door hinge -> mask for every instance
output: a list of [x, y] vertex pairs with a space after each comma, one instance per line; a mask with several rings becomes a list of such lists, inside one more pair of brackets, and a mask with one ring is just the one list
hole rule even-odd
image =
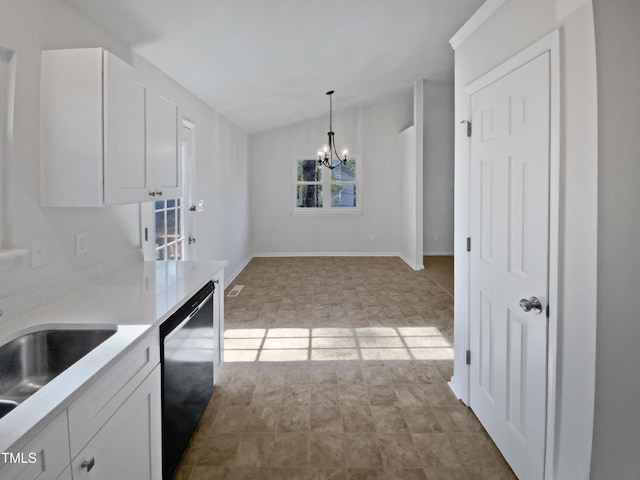
[[471, 237], [467, 237], [466, 242], [467, 243], [466, 247], [466, 251], [469, 252], [471, 251]]
[[472, 124], [471, 122], [467, 120], [464, 120], [459, 123], [466, 124], [467, 133], [467, 137], [471, 137], [472, 135]]
[[468, 350], [466, 352], [466, 365], [470, 365], [471, 363], [471, 352], [472, 351]]

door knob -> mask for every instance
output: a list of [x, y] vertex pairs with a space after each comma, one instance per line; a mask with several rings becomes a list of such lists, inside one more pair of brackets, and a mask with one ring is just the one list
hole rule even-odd
[[540, 301], [537, 297], [531, 297], [528, 299], [521, 299], [519, 303], [520, 307], [526, 312], [532, 311], [536, 314], [540, 314], [542, 311], [542, 305]]

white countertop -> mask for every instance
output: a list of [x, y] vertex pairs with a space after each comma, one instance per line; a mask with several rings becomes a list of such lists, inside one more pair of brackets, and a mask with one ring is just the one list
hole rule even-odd
[[131, 347], [137, 343], [146, 333], [164, 321], [209, 280], [221, 276], [227, 261], [167, 261], [163, 262], [142, 262], [114, 274], [103, 277], [72, 293], [12, 319], [0, 321], [0, 345], [26, 333], [45, 328], [95, 328], [104, 327], [117, 329], [116, 333], [58, 376], [0, 420], [0, 452], [15, 450], [50, 422]]

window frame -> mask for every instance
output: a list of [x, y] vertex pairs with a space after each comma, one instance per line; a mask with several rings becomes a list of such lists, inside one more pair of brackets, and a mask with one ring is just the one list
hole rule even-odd
[[[360, 155], [349, 155], [356, 163], [356, 173], [354, 181], [336, 182], [355, 185], [357, 204], [355, 207], [333, 207], [331, 204], [331, 170], [325, 167], [321, 167], [323, 173], [319, 182], [312, 182], [298, 181], [297, 177], [298, 171], [298, 162], [302, 160], [313, 160], [317, 161], [317, 155], [294, 155], [292, 163], [292, 208], [291, 215], [361, 215], [363, 211], [362, 208], [362, 163]], [[298, 185], [312, 185], [317, 184], [322, 186], [322, 207], [297, 207], [297, 195]]]
[[[185, 260], [186, 251], [185, 220], [185, 215], [184, 200], [181, 196], [171, 199], [163, 199], [152, 202], [153, 210], [154, 226], [157, 226], [156, 217], [159, 212], [163, 213], [164, 219], [163, 223], [164, 227], [164, 236], [165, 242], [161, 245], [157, 245], [155, 241], [158, 237], [158, 231], [155, 227], [154, 246], [154, 257], [156, 261], [173, 260]], [[176, 229], [178, 230], [177, 234], [172, 235], [173, 241], [167, 241], [169, 237], [167, 228], [168, 224], [168, 211], [175, 211], [175, 216], [174, 221]], [[167, 252], [174, 245], [178, 246], [180, 250], [180, 258], [168, 258]], [[158, 258], [160, 250], [165, 251], [164, 258]], [[169, 208], [168, 204], [170, 201], [174, 201], [174, 206]], [[158, 209], [158, 204], [162, 202], [164, 207]]]

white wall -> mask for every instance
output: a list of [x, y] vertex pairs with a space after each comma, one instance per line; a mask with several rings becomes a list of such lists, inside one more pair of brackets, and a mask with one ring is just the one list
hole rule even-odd
[[[592, 432], [595, 364], [597, 255], [597, 127], [595, 45], [591, 1], [582, 0], [508, 0], [495, 14], [455, 50], [455, 116], [457, 120], [469, 118], [469, 97], [464, 91], [465, 86], [556, 28], [561, 28], [561, 93], [560, 158], [561, 168], [560, 191], [559, 276], [557, 374], [555, 385], [557, 393], [554, 441], [554, 462], [549, 471], [551, 478], [575, 480], [589, 478]], [[464, 125], [456, 128], [455, 153], [455, 343], [456, 357], [452, 385], [459, 394], [467, 394], [468, 367], [464, 363], [464, 352], [468, 341], [465, 330], [468, 319], [466, 308], [468, 265], [465, 240], [468, 234], [468, 195], [469, 147]]]
[[640, 475], [640, 418], [637, 407], [640, 396], [640, 381], [637, 373], [640, 363], [640, 314], [638, 308], [638, 287], [640, 283], [640, 256], [638, 252], [640, 197], [638, 182], [640, 174], [638, 125], [640, 121], [640, 57], [637, 52], [640, 41], [640, 2], [633, 0], [594, 0], [594, 9], [598, 75], [599, 142], [598, 195], [598, 317], [595, 413], [591, 479], [637, 479]]
[[[14, 130], [10, 142], [10, 155], [3, 166], [3, 182], [6, 188], [0, 210], [4, 215], [3, 234], [6, 243], [15, 248], [30, 248], [32, 240], [47, 239], [49, 263], [45, 266], [33, 270], [27, 257], [0, 263], [0, 305], [6, 314], [20, 309], [19, 299], [9, 297], [20, 292], [40, 292], [44, 284], [58, 292], [79, 285], [93, 275], [141, 259], [138, 205], [113, 206], [100, 208], [40, 208], [38, 204], [38, 136], [40, 52], [44, 49], [102, 46], [139, 68], [151, 84], [161, 88], [180, 105], [181, 113], [196, 123], [197, 133], [196, 145], [198, 184], [198, 195], [207, 200], [207, 211], [200, 216], [199, 258], [229, 259], [228, 274], [238, 268], [249, 255], [248, 240], [248, 188], [246, 156], [247, 136], [203, 103], [87, 19], [60, 0], [3, 0], [0, 4], [0, 46], [16, 51], [17, 58]], [[86, 230], [90, 237], [90, 253], [79, 257], [74, 256], [74, 234]], [[235, 174], [223, 181], [222, 176], [230, 172]], [[223, 210], [224, 205], [232, 207], [233, 213]]]
[[[251, 234], [253, 250], [258, 255], [270, 254], [279, 255], [312, 253], [357, 254], [399, 254], [403, 249], [402, 214], [404, 180], [399, 132], [413, 124], [413, 93], [408, 92], [376, 104], [352, 109], [334, 111], [334, 129], [338, 146], [347, 145], [350, 152], [360, 157], [362, 215], [343, 215], [325, 216], [291, 215], [293, 203], [293, 155], [310, 155], [314, 158], [318, 147], [327, 141], [328, 115], [280, 129], [250, 136], [249, 145], [251, 196]], [[339, 97], [334, 97], [334, 106], [339, 107]], [[370, 234], [375, 235], [375, 240], [370, 240]], [[274, 234], [278, 240], [271, 241]]]
[[402, 206], [401, 211], [402, 223], [402, 227], [400, 231], [402, 238], [402, 247], [400, 251], [406, 262], [417, 266], [417, 260], [423, 260], [416, 258], [416, 217], [417, 213], [416, 196], [415, 174], [417, 158], [416, 145], [416, 127], [413, 125], [400, 132], [401, 143], [400, 141], [402, 154], [398, 159], [402, 159], [403, 177]]
[[423, 235], [424, 255], [452, 255], [454, 248], [454, 133], [455, 129], [454, 112], [454, 83], [424, 81], [424, 157], [423, 182], [424, 212]]

